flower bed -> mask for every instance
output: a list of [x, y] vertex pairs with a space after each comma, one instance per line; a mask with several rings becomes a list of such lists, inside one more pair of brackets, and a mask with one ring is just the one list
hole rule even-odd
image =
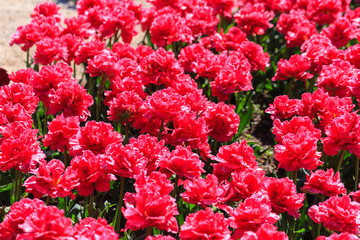
[[[358, 190], [360, 143], [360, 117], [358, 113], [360, 95], [359, 32], [359, 10], [347, 0], [284, 0], [280, 1], [190, 0], [149, 0], [152, 8], [144, 8], [130, 0], [78, 0], [76, 6], [78, 17], [63, 19], [56, 4], [47, 2], [36, 5], [29, 24], [19, 27], [10, 40], [10, 45], [19, 45], [26, 54], [26, 67], [2, 78], [0, 93], [0, 186], [2, 205], [0, 231], [0, 239], [12, 240], [27, 239], [233, 239], [249, 240], [258, 239], [359, 239], [360, 217], [360, 194]], [[130, 45], [139, 24], [145, 33], [143, 41], [135, 48]], [[263, 124], [268, 117], [271, 127]], [[37, 48], [31, 56], [30, 48]]]

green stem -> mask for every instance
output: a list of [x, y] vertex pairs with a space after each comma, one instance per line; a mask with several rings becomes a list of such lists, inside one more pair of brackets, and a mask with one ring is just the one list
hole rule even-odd
[[118, 123], [116, 123], [116, 131], [120, 133], [121, 133], [121, 129], [122, 129], [120, 124]]
[[64, 148], [64, 162], [65, 170], [69, 165], [68, 152], [67, 147], [66, 145]]
[[152, 227], [150, 226], [149, 225], [146, 229], [146, 236], [151, 236], [152, 234]]
[[174, 186], [172, 197], [176, 199], [177, 199], [178, 184], [179, 176], [176, 174]]
[[118, 31], [120, 30], [116, 30], [115, 34], [114, 35], [114, 39], [113, 43], [111, 47], [116, 43], [114, 42], [117, 42], [119, 37], [121, 36], [118, 36]]
[[73, 65], [73, 77], [75, 80], [76, 76], [76, 64], [74, 60]]
[[297, 221], [296, 222], [295, 218], [293, 218], [293, 223], [292, 221], [293, 224], [292, 225], [293, 239], [297, 239], [296, 225]]
[[217, 152], [217, 142], [214, 138], [210, 145], [210, 148], [212, 152]]
[[14, 202], [18, 201], [17, 193], [18, 185], [19, 171], [17, 170], [15, 170], [15, 177], [14, 186], [13, 190]]
[[359, 157], [356, 156], [356, 160], [355, 173], [355, 191], [359, 190], [358, 189], [359, 172]]
[[218, 33], [222, 32], [221, 31], [222, 28], [223, 30], [224, 16], [224, 11], [221, 11], [219, 25], [218, 29]]
[[[10, 202], [10, 206], [11, 205], [15, 202], [15, 198], [16, 188], [17, 183], [14, 179], [13, 177], [12, 179], [15, 181], [12, 181], [11, 186]], [[14, 172], [13, 174], [11, 170], [10, 172], [11, 178], [14, 175]], [[16, 173], [15, 171], [15, 176], [16, 178]]]
[[93, 81], [93, 77], [90, 77], [89, 80], [88, 90], [88, 94], [92, 96]]
[[49, 110], [45, 107], [44, 106], [44, 111], [45, 115], [44, 119], [43, 134], [46, 134], [47, 132], [48, 123], [47, 122], [48, 120], [48, 116], [47, 111]]
[[309, 85], [307, 91], [311, 93], [313, 93], [313, 92], [315, 81], [314, 77], [313, 79], [312, 77], [309, 81]]
[[18, 173], [17, 177], [18, 176], [17, 182], [18, 181], [17, 185], [16, 194], [16, 201], [19, 201], [21, 197], [22, 180], [22, 172], [20, 170], [16, 170]]
[[296, 169], [295, 172], [294, 170], [292, 175], [293, 177], [293, 181], [296, 187], [297, 183], [297, 180], [298, 172]]
[[294, 83], [294, 79], [292, 78], [290, 78], [290, 80], [288, 84], [288, 97], [291, 98], [292, 98], [292, 91]]
[[341, 151], [337, 167], [335, 173], [339, 171], [340, 171], [340, 170], [343, 160], [345, 154], [345, 150], [341, 150]]
[[286, 173], [288, 178], [291, 179], [293, 179], [293, 171], [289, 171]]
[[324, 151], [322, 154], [322, 162], [323, 160], [324, 164], [320, 166], [324, 169], [322, 170], [326, 170], [328, 167], [328, 163], [329, 165], [327, 158], [328, 160], [328, 155], [324, 154]]
[[67, 214], [67, 207], [69, 199], [68, 196], [66, 196], [64, 202], [64, 209], [65, 217]]
[[162, 120], [161, 125], [159, 130], [158, 141], [158, 143], [161, 139], [161, 136], [164, 129], [164, 120]]
[[160, 82], [160, 76], [157, 81], [157, 82], [156, 86], [155, 91], [158, 91]]
[[141, 42], [138, 44], [141, 45], [139, 44], [146, 45], [145, 42], [145, 38], [146, 40], [148, 33], [149, 35], [149, 27], [148, 27]]
[[98, 122], [100, 119], [100, 114], [101, 98], [102, 93], [106, 80], [106, 76], [102, 76], [101, 81], [98, 92], [97, 104], [96, 113], [96, 121]]
[[258, 39], [258, 35], [254, 34], [256, 35], [252, 35], [254, 36], [254, 42], [260, 45]]
[[289, 215], [288, 214], [287, 218], [289, 229], [289, 234], [288, 232], [289, 239], [294, 239], [294, 228], [295, 222], [294, 218], [293, 218]]
[[89, 201], [89, 197], [87, 197], [89, 196], [85, 197], [84, 202], [83, 214], [83, 218], [89, 217], [87, 215], [88, 211], [87, 210], [87, 206]]
[[26, 56], [26, 67], [29, 68], [30, 67], [29, 58], [29, 49], [27, 49]]
[[206, 95], [209, 100], [210, 100], [214, 99], [212, 97], [211, 91], [210, 80], [206, 80], [205, 84], [205, 88], [203, 89], [206, 89]]
[[119, 233], [120, 231], [121, 214], [121, 210], [123, 202], [124, 193], [125, 177], [121, 177], [120, 180], [120, 190], [119, 201], [118, 201], [116, 213], [115, 218], [115, 225], [114, 223], [115, 228], [115, 232]]
[[50, 200], [51, 197], [48, 195], [46, 201], [46, 206], [49, 206]]
[[93, 217], [93, 210], [94, 196], [94, 192], [92, 192], [92, 195], [91, 193], [89, 203], [88, 205], [89, 217]]
[[286, 214], [285, 212], [281, 214], [281, 224], [279, 229], [277, 230], [280, 231], [284, 231], [288, 236], [289, 234], [289, 229], [291, 228], [288, 228], [288, 217], [287, 212]]
[[112, 38], [113, 37], [109, 38], [107, 44], [105, 39], [106, 47], [112, 48], [111, 44], [112, 42]]
[[211, 168], [210, 163], [210, 159], [207, 159], [205, 163], [204, 170], [205, 170], [207, 174], [208, 173], [210, 172], [210, 166]]
[[320, 236], [322, 224], [320, 222], [317, 226], [317, 230], [316, 237], [318, 238]]
[[309, 220], [309, 224], [311, 227], [311, 234], [313, 239], [316, 239], [317, 238], [316, 235], [314, 223], [312, 219], [310, 217]]
[[129, 120], [129, 118], [127, 118], [126, 121], [125, 136], [124, 145], [129, 143], [129, 139], [131, 124]]
[[178, 50], [178, 46], [177, 42], [172, 42], [172, 49], [175, 56], [177, 59], [178, 54], [179, 54]]

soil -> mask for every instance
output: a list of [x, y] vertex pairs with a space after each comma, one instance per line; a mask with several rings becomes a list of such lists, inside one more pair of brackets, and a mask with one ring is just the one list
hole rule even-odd
[[[15, 45], [11, 47], [9, 43], [12, 34], [16, 31], [17, 27], [29, 23], [31, 19], [30, 16], [35, 6], [39, 3], [44, 2], [44, 0], [0, 0], [0, 68], [4, 69], [9, 73], [25, 68], [25, 63], [26, 53], [21, 50], [20, 47]], [[52, 0], [50, 1], [56, 3], [60, 6], [63, 17], [67, 18], [77, 15], [74, 0]], [[143, 36], [140, 29], [137, 29], [139, 33], [133, 40], [132, 45], [135, 46], [141, 41]], [[142, 4], [146, 7], [150, 5], [144, 0], [134, 0], [135, 3]], [[35, 46], [31, 49], [34, 50]]]

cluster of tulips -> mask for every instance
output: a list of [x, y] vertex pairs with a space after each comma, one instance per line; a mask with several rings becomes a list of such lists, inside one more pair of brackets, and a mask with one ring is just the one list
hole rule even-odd
[[[348, 0], [148, 0], [152, 7], [146, 8], [132, 0], [78, 0], [76, 4], [77, 16], [64, 19], [55, 3], [47, 2], [38, 4], [31, 15], [30, 23], [18, 27], [10, 41], [10, 45], [19, 45], [26, 54], [25, 68], [12, 73], [0, 81], [0, 188], [2, 207], [0, 213], [0, 240], [42, 240], [61, 239], [72, 240], [165, 239], [260, 240], [277, 239], [282, 240], [315, 239], [320, 240], [359, 239], [360, 225], [359, 159], [360, 153], [360, 43], [360, 10]], [[264, 129], [266, 135], [273, 136], [273, 145], [268, 152], [277, 168], [269, 171], [260, 160], [264, 151], [258, 151], [244, 132], [252, 129], [252, 116], [272, 119], [272, 130]], [[143, 41], [134, 44], [133, 38], [141, 26], [144, 36]]]

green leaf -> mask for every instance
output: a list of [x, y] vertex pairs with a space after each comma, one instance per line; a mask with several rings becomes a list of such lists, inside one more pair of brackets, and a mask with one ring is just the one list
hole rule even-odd
[[11, 190], [13, 183], [10, 183], [0, 186], [0, 192], [4, 192], [10, 190]]
[[153, 227], [153, 235], [157, 235], [161, 234], [161, 231], [155, 227]]
[[84, 207], [80, 205], [77, 202], [71, 209], [68, 213], [68, 216], [66, 216], [71, 218], [73, 222], [79, 222], [77, 221], [81, 220], [81, 214], [84, 208]]
[[183, 214], [178, 214], [180, 215], [176, 216], [176, 218], [178, 222], [179, 226], [181, 226], [184, 222], [184, 218]]
[[306, 229], [304, 228], [301, 229], [294, 232], [297, 233], [302, 233], [306, 232]]
[[59, 196], [58, 201], [57, 207], [60, 209], [65, 209], [65, 205], [64, 204], [65, 200], [64, 199], [66, 198], [60, 198]]
[[227, 26], [225, 31], [223, 32], [226, 33], [227, 33], [231, 27], [233, 27], [235, 25], [235, 21], [233, 22]]
[[147, 41], [149, 46], [154, 50], [155, 50], [155, 47], [151, 40], [151, 36], [149, 33], [147, 36]]
[[105, 206], [104, 210], [100, 212], [99, 217], [103, 217], [104, 214], [108, 212], [110, 208], [114, 207], [118, 204], [110, 204], [110, 202], [106, 201], [105, 200], [104, 206]]
[[120, 239], [123, 240], [132, 240], [133, 238], [131, 236], [132, 230], [128, 230], [124, 232], [124, 237]]
[[252, 118], [254, 111], [253, 105], [252, 105], [251, 101], [249, 101], [250, 103], [247, 110], [246, 110], [239, 114], [240, 118], [240, 122], [237, 134], [235, 135], [238, 137], [246, 126], [249, 124]]

